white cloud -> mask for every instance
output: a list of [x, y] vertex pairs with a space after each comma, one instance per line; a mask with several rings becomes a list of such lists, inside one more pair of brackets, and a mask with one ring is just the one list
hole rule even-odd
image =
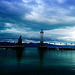
[[56, 0], [60, 3], [63, 3], [67, 0]]
[[73, 6], [69, 6], [69, 7], [71, 10], [75, 10], [75, 6], [71, 5]]
[[47, 30], [45, 31], [45, 35], [49, 35], [51, 36], [47, 38], [53, 38], [51, 37], [58, 39], [58, 40], [71, 41], [75, 41], [75, 27], [67, 27], [65, 28], [55, 29], [51, 30]]
[[20, 31], [15, 28], [10, 28], [12, 29], [1, 30], [2, 33], [21, 33], [21, 34], [25, 32]]
[[[65, 27], [67, 28], [62, 28], [50, 30], [45, 30], [44, 33], [44, 38], [45, 42], [48, 41], [49, 39], [53, 39], [49, 41], [55, 40], [59, 40], [68, 41], [72, 42], [70, 41], [75, 41], [75, 27]], [[14, 28], [10, 28], [12, 29], [0, 30], [2, 34], [3, 33], [13, 33], [21, 35], [24, 37], [26, 37], [30, 39], [33, 38], [34, 39], [38, 39], [39, 38], [40, 40], [40, 34], [37, 30], [37, 32], [33, 31], [27, 31], [20, 29], [21, 30]], [[33, 40], [29, 41], [31, 40], [26, 40], [26, 42], [30, 42], [28, 41], [32, 42], [36, 42]], [[47, 39], [48, 37], [48, 40]]]
[[26, 30], [14, 28], [10, 28], [12, 29], [0, 30], [1, 33], [9, 33], [21, 35], [24, 37], [33, 38], [40, 38], [40, 36], [39, 32], [31, 31], [27, 31], [31, 29], [27, 28], [26, 29]]
[[29, 40], [26, 39], [22, 42], [31, 43], [29, 42], [34, 43], [39, 43], [39, 41]]
[[[68, 7], [70, 7], [70, 9], [65, 8], [60, 6], [56, 4], [54, 5], [50, 5], [45, 2], [42, 0], [21, 0], [24, 2], [22, 3], [18, 2], [18, 5], [15, 1], [14, 4], [10, 2], [6, 1], [3, 1], [4, 5], [5, 3], [7, 7], [9, 7], [8, 11], [9, 10], [12, 11], [13, 9], [13, 13], [17, 12], [19, 15], [21, 13], [25, 15], [23, 16], [22, 14], [22, 18], [24, 19], [36, 21], [40, 22], [44, 22], [55, 23], [53, 24], [57, 23], [61, 23], [66, 22], [68, 23], [70, 21], [71, 22], [75, 21], [75, 17], [73, 16], [71, 16], [73, 11], [70, 10], [74, 9], [74, 6], [73, 5]], [[67, 0], [53, 0], [48, 2], [52, 3], [58, 1], [60, 3], [62, 3], [66, 1]], [[32, 2], [37, 2], [34, 4], [32, 4]], [[26, 11], [28, 11], [29, 9], [30, 11], [26, 13]]]
[[40, 14], [39, 14], [35, 12], [31, 12], [31, 14], [28, 14], [24, 17], [27, 17], [25, 18], [29, 20], [40, 21], [40, 16], [41, 18]]
[[5, 23], [6, 27], [10, 27], [14, 24], [11, 23]]
[[[39, 4], [36, 6], [34, 4], [31, 9], [33, 10], [30, 12], [31, 13], [25, 14], [24, 19], [31, 20], [31, 21], [37, 21], [37, 22], [49, 22], [49, 23], [57, 24], [57, 23], [69, 23], [69, 22], [74, 22], [75, 21], [75, 17], [74, 16], [71, 16], [72, 13], [71, 10], [57, 6], [46, 6], [46, 4], [45, 3], [43, 3], [43, 1], [40, 1], [39, 0], [35, 2], [38, 2]], [[63, 1], [61, 0], [61, 2]], [[70, 16], [69, 16], [70, 15]]]
[[23, 2], [28, 3], [34, 1], [32, 0], [23, 0]]
[[67, 22], [74, 22], [75, 21], [75, 17], [71, 16], [64, 16], [64, 21]]
[[28, 0], [23, 0], [23, 2], [28, 3]]

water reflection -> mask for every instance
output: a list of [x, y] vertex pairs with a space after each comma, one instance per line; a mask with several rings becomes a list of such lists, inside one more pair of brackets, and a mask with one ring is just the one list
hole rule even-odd
[[[0, 50], [0, 75], [4, 74], [5, 75], [5, 74], [10, 75], [9, 72], [13, 74], [20, 75], [24, 75], [24, 74], [28, 75], [32, 74], [30, 75], [46, 75], [48, 73], [49, 73], [48, 75], [60, 75], [58, 74], [63, 75], [68, 75], [70, 72], [70, 75], [73, 75], [71, 74], [74, 70], [75, 72], [75, 51], [71, 50], [73, 51], [67, 51], [69, 50], [63, 51], [65, 50], [58, 50], [60, 51], [56, 50], [37, 50], [37, 48], [24, 48], [26, 49], [18, 48], [20, 49], [12, 50], [6, 50], [4, 49]], [[41, 61], [40, 62], [40, 63], [37, 62]], [[17, 64], [16, 62], [17, 59]], [[15, 58], [16, 56], [16, 60]]]
[[3, 61], [0, 56], [0, 75], [2, 75], [3, 71], [3, 66], [2, 68]]
[[2, 71], [4, 70], [3, 67], [4, 62], [6, 58], [7, 52], [6, 50], [1, 48], [0, 51], [0, 75], [1, 75], [5, 72]]
[[46, 50], [42, 49], [44, 50], [38, 50], [40, 57], [40, 70], [44, 69], [43, 68], [43, 64], [44, 56], [46, 52]]
[[15, 49], [17, 60], [17, 74], [20, 75], [21, 75], [21, 63], [22, 57], [24, 50], [24, 48], [19, 48]]
[[21, 61], [21, 60], [23, 53], [24, 49], [20, 48], [19, 48], [14, 51], [16, 51], [17, 61], [19, 64]]

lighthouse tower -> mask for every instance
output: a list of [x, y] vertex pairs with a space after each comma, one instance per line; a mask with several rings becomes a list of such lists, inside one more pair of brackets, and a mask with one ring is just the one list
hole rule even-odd
[[43, 43], [43, 35], [44, 33], [42, 28], [40, 32], [41, 37], [40, 42], [40, 46], [41, 46], [45, 45]]

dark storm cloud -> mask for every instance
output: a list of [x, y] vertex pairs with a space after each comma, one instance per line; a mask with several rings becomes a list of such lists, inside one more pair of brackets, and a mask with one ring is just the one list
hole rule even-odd
[[[32, 40], [38, 39], [40, 38], [39, 33], [41, 28], [44, 29], [45, 33], [45, 38], [47, 42], [49, 39], [53, 41], [53, 39], [57, 40], [58, 42], [58, 40], [65, 41], [63, 40], [71, 41], [69, 40], [73, 41], [75, 40], [74, 37], [75, 37], [74, 34], [75, 30], [74, 32], [75, 26], [74, 28], [75, 24], [75, 1], [73, 0], [0, 0], [0, 36], [1, 34], [0, 38], [7, 37], [5, 38], [11, 37], [9, 38], [13, 37], [11, 38], [18, 37], [20, 35], [24, 36], [22, 37], [24, 38]], [[9, 36], [7, 35], [9, 32]], [[60, 32], [61, 34], [57, 33]], [[65, 33], [62, 32], [65, 31]], [[39, 40], [35, 40], [37, 41]]]

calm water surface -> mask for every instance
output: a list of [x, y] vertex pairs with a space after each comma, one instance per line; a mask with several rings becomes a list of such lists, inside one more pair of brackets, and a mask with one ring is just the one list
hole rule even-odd
[[0, 49], [0, 75], [7, 75], [5, 74], [10, 75], [75, 75], [75, 51], [71, 50], [73, 51], [65, 50], [67, 51], [61, 50], [63, 51], [53, 50], [39, 50], [36, 48], [31, 47], [27, 47], [23, 50], [11, 50], [7, 49], [9, 50], [4, 49]]

